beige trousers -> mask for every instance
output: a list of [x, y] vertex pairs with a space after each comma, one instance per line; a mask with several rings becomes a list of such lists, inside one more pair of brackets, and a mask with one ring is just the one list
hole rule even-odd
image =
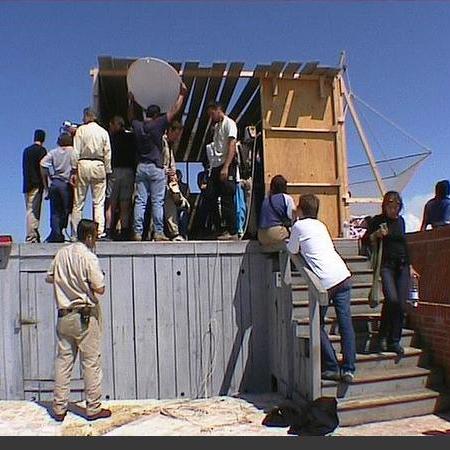
[[91, 316], [87, 327], [81, 321], [80, 313], [73, 312], [57, 320], [57, 355], [55, 363], [55, 377], [53, 409], [56, 414], [63, 414], [67, 411], [70, 392], [70, 381], [74, 363], [79, 350], [80, 356], [80, 361], [83, 372], [86, 402], [86, 411], [88, 415], [97, 414], [101, 409], [101, 388], [102, 376], [100, 351], [101, 347], [101, 326], [99, 314]]
[[26, 242], [40, 242], [39, 230], [40, 219], [42, 200], [42, 190], [38, 188], [33, 188], [31, 191], [25, 194], [26, 218]]
[[94, 219], [98, 224], [98, 236], [103, 235], [105, 228], [105, 213], [106, 181], [106, 174], [104, 165], [102, 161], [80, 160], [78, 163], [78, 179], [77, 184], [74, 190], [74, 204], [72, 214], [72, 232], [76, 233], [78, 224], [81, 220], [88, 190], [90, 187], [92, 196], [92, 200], [94, 211]]
[[168, 230], [169, 238], [173, 238], [179, 235], [178, 218], [178, 211], [172, 196], [167, 188], [165, 199], [164, 210], [165, 218]]
[[289, 238], [289, 234], [286, 228], [282, 226], [277, 226], [266, 229], [258, 229], [258, 239], [261, 244], [265, 246], [274, 245], [284, 242], [285, 240]]

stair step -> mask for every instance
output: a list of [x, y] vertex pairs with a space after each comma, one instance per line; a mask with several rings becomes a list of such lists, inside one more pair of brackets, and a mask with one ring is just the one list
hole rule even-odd
[[[366, 331], [373, 331], [381, 318], [380, 312], [375, 312], [371, 313], [352, 314], [352, 319], [355, 332]], [[297, 325], [296, 327], [297, 337], [309, 337], [309, 317], [301, 317], [296, 314], [297, 311], [294, 308], [293, 315], [293, 320]], [[328, 316], [332, 314], [331, 309], [335, 308], [329, 308], [330, 314], [325, 317], [325, 330], [330, 334], [337, 334], [338, 330], [338, 326], [336, 318]]]
[[[372, 283], [373, 275], [373, 270], [365, 267], [360, 269], [351, 271], [353, 284], [358, 284], [365, 283], [363, 284]], [[293, 286], [307, 288], [307, 285], [302, 275], [298, 272], [291, 273], [292, 281]]]
[[406, 367], [397, 369], [366, 372], [360, 373], [356, 372], [354, 381], [350, 384], [324, 380], [322, 382], [322, 396], [333, 396], [339, 398], [356, 398], [366, 396], [372, 396], [381, 393], [396, 393], [416, 391], [426, 387], [428, 385], [431, 373], [429, 369], [418, 367]]
[[338, 413], [340, 422], [340, 426], [349, 426], [395, 419], [418, 416], [434, 413], [444, 410], [448, 405], [448, 395], [428, 388], [424, 388], [413, 392], [404, 393], [371, 395], [370, 397], [356, 398], [345, 400], [338, 400]]
[[[372, 353], [375, 351], [378, 341], [378, 332], [356, 332], [356, 343], [357, 353]], [[407, 329], [403, 329], [402, 337], [400, 342], [403, 347], [414, 347], [413, 343], [415, 343], [415, 334], [414, 330]], [[341, 352], [341, 340], [339, 334], [330, 334], [329, 338], [336, 352], [339, 353]]]
[[[427, 357], [421, 349], [410, 347], [404, 347], [405, 354], [401, 358], [393, 352], [370, 353], [370, 354], [357, 353], [356, 358], [356, 372], [361, 374], [377, 370], [389, 370], [400, 369], [406, 367], [414, 367], [426, 365]], [[342, 354], [337, 354], [338, 361], [342, 361]]]
[[[352, 283], [351, 296], [353, 298], [367, 298], [370, 290], [372, 286], [372, 282], [365, 282], [361, 283]], [[292, 284], [292, 293], [293, 301], [297, 301], [308, 300], [308, 286], [299, 284]]]
[[[357, 316], [363, 314], [381, 313], [382, 302], [375, 308], [371, 308], [368, 302], [368, 298], [351, 298], [351, 309], [352, 315]], [[309, 316], [309, 300], [293, 300], [293, 313], [295, 318], [305, 318]], [[334, 308], [332, 305], [328, 308], [327, 315], [330, 318], [336, 318], [336, 313]]]

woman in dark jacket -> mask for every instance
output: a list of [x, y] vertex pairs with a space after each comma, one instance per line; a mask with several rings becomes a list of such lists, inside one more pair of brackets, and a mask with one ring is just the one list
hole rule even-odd
[[384, 297], [379, 334], [379, 346], [381, 351], [392, 351], [402, 356], [405, 350], [400, 346], [404, 316], [404, 310], [410, 287], [410, 278], [419, 276], [410, 263], [405, 233], [405, 223], [403, 217], [399, 214], [404, 204], [398, 192], [390, 191], [384, 195], [382, 206], [382, 214], [373, 217], [368, 225], [367, 234], [373, 246], [377, 245], [379, 240], [383, 240], [381, 267], [381, 278]]

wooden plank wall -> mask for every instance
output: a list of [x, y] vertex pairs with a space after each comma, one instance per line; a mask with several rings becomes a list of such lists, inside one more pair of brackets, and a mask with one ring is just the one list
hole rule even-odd
[[[261, 253], [259, 243], [243, 241], [238, 243], [210, 242], [173, 244], [143, 243], [99, 243], [97, 250], [106, 279], [107, 291], [100, 301], [103, 327], [103, 396], [107, 399], [194, 398], [242, 392], [270, 392], [268, 309], [271, 281], [272, 261], [270, 255]], [[15, 256], [9, 262], [8, 269], [0, 271], [1, 293], [0, 313], [3, 324], [0, 334], [0, 399], [22, 399], [50, 400], [52, 396], [56, 313], [51, 285], [45, 283], [46, 271], [59, 245], [20, 245]], [[80, 400], [84, 394], [80, 367], [77, 361], [72, 380], [72, 400]], [[27, 324], [18, 325], [21, 317]]]
[[335, 92], [337, 88], [333, 77], [311, 76], [294, 80], [284, 79], [261, 79], [261, 101], [263, 124], [265, 187], [267, 192], [273, 175], [281, 174], [288, 180], [289, 192], [294, 195], [296, 202], [299, 195], [307, 193], [314, 193], [319, 197], [321, 204], [318, 216], [328, 227], [333, 238], [342, 235], [342, 223], [346, 216], [346, 209], [343, 198], [347, 191], [347, 168], [343, 163], [345, 151], [342, 140], [342, 104], [334, 99], [340, 94]]

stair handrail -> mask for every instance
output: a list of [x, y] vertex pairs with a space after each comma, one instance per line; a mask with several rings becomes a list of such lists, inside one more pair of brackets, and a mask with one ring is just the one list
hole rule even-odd
[[314, 400], [321, 397], [321, 356], [320, 333], [320, 306], [327, 306], [329, 301], [327, 290], [323, 288], [319, 278], [308, 266], [305, 260], [301, 254], [292, 254], [287, 259], [287, 263], [284, 272], [284, 283], [292, 285], [291, 268], [291, 261], [304, 278], [308, 287], [309, 328], [309, 353], [310, 363], [308, 367], [309, 372], [307, 378], [309, 381], [309, 388], [307, 391], [311, 397], [309, 400]]

